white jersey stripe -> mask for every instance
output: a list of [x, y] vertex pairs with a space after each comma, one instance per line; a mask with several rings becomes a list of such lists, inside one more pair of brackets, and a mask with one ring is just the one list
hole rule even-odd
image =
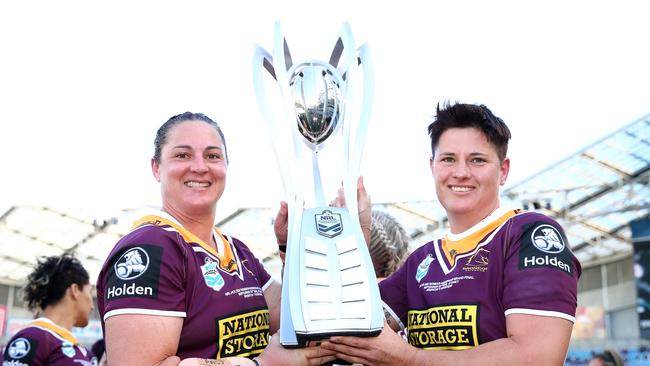
[[[399, 327], [401, 331], [405, 331], [407, 329], [406, 328], [400, 319], [388, 304], [383, 301], [382, 302], [382, 307], [384, 311], [385, 315], [389, 315], [391, 317], [397, 322]], [[390, 320], [387, 318], [386, 316], [386, 320]]]
[[575, 317], [567, 314], [555, 311], [548, 311], [531, 309], [519, 308], [506, 309], [505, 314], [506, 316], [510, 314], [524, 314], [541, 316], [552, 317], [556, 317], [564, 319], [575, 323]]
[[110, 317], [115, 315], [130, 314], [136, 314], [151, 315], [171, 317], [177, 317], [186, 318], [186, 312], [176, 311], [166, 311], [149, 309], [131, 308], [124, 308], [122, 309], [118, 309], [107, 312], [104, 316], [104, 323]]
[[262, 286], [262, 290], [265, 291], [266, 291], [266, 290], [275, 280], [274, 281], [273, 277], [270, 277], [268, 281]]

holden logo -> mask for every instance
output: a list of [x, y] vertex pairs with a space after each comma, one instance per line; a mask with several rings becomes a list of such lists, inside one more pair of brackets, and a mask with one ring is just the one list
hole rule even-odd
[[562, 237], [555, 227], [546, 224], [536, 227], [531, 236], [533, 242], [535, 247], [544, 252], [553, 254], [563, 252], [565, 245], [563, 242]]
[[138, 277], [144, 273], [148, 267], [149, 263], [149, 257], [146, 251], [139, 247], [135, 247], [125, 252], [116, 263], [114, 267], [117, 277], [123, 280], [130, 280]]
[[14, 359], [18, 359], [24, 357], [29, 353], [30, 349], [30, 344], [28, 340], [24, 338], [18, 338], [12, 342], [7, 348], [9, 356]]

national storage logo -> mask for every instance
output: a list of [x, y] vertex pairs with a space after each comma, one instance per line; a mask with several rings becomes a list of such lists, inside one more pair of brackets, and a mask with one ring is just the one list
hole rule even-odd
[[247, 356], [260, 354], [268, 344], [269, 334], [269, 312], [266, 308], [259, 310], [236, 315], [223, 319], [217, 319], [218, 343], [218, 351], [217, 358], [223, 358], [241, 356]]
[[408, 312], [408, 340], [411, 345], [425, 349], [436, 349], [441, 350], [445, 349], [454, 350], [467, 349], [478, 345], [478, 305], [474, 304], [464, 304], [460, 305], [453, 305], [434, 307], [424, 310]]

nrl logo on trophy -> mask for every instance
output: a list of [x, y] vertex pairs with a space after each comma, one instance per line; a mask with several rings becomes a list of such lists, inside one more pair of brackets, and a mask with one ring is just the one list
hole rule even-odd
[[[357, 203], [357, 181], [373, 96], [373, 81], [369, 50], [366, 43], [357, 49], [348, 23], [343, 24], [328, 61], [312, 60], [294, 62], [280, 24], [276, 23], [272, 54], [257, 45], [253, 60], [253, 80], [257, 99], [278, 164], [286, 198], [289, 205], [287, 250], [283, 275], [280, 338], [281, 343], [288, 347], [304, 346], [309, 341], [323, 339], [333, 335], [377, 336], [383, 327], [383, 313], [373, 266], [359, 223]], [[347, 208], [329, 207], [326, 203], [326, 189], [336, 190], [341, 181]]]
[[316, 214], [315, 217], [317, 228], [318, 233], [323, 236], [330, 238], [332, 238], [338, 235], [342, 232], [343, 228], [342, 229], [341, 214], [332, 213], [331, 210], [325, 210], [320, 214]]

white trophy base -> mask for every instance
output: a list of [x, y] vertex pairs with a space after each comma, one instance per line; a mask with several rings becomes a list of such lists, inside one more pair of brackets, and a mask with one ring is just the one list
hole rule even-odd
[[334, 335], [376, 336], [381, 332], [384, 320], [378, 288], [374, 270], [361, 228], [353, 223], [347, 209], [327, 207], [303, 210], [299, 240], [290, 240], [283, 282], [280, 341], [286, 347], [301, 347], [312, 341], [319, 341]]

